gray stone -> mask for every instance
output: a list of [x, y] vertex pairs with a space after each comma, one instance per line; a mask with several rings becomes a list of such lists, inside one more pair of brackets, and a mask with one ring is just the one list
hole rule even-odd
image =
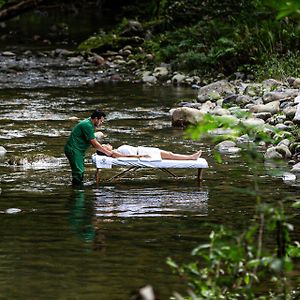
[[223, 141], [216, 145], [215, 148], [216, 149], [221, 152], [227, 152], [229, 148], [236, 147], [236, 143], [232, 141], [228, 140], [224, 141]]
[[255, 105], [250, 108], [250, 111], [255, 113], [268, 112], [272, 114], [274, 114], [278, 112], [279, 111], [279, 107], [280, 103], [279, 101], [272, 101], [274, 102], [270, 102], [264, 105]]
[[277, 152], [281, 154], [284, 158], [290, 158], [292, 155], [288, 147], [289, 146], [287, 146], [283, 144], [279, 145], [278, 144], [275, 148]]
[[256, 118], [251, 118], [247, 119], [241, 120], [241, 122], [244, 126], [253, 127], [260, 127], [264, 125], [265, 124], [264, 120]]
[[3, 146], [0, 146], [0, 154], [5, 154], [7, 151]]
[[290, 107], [285, 107], [287, 108], [283, 109], [283, 113], [285, 114], [287, 118], [291, 120], [292, 119], [294, 118], [297, 110], [297, 106], [288, 106]]
[[264, 89], [262, 84], [254, 83], [247, 85], [244, 91], [244, 95], [247, 95], [252, 97], [257, 96], [262, 96], [263, 94]]
[[234, 85], [225, 80], [221, 80], [207, 85], [202, 87], [198, 90], [198, 101], [200, 102], [204, 102], [208, 100], [217, 100], [221, 98], [222, 97], [227, 96], [231, 94], [235, 94], [236, 90]]
[[278, 100], [280, 101], [293, 100], [297, 96], [299, 91], [296, 89], [287, 89], [283, 91], [277, 91], [269, 92], [263, 95], [263, 99], [264, 103], [267, 103]]
[[281, 153], [277, 152], [275, 147], [270, 147], [270, 149], [269, 147], [264, 155], [264, 158], [268, 160], [269, 159], [282, 159], [283, 157]]
[[190, 124], [195, 124], [202, 120], [202, 119], [205, 114], [205, 113], [197, 109], [186, 107], [181, 107], [179, 108], [171, 109], [170, 112], [172, 119], [172, 125], [175, 126], [179, 127], [183, 127]]
[[300, 173], [300, 162], [296, 164], [292, 167], [291, 172], [296, 173]]
[[183, 83], [186, 77], [185, 75], [181, 74], [177, 74], [173, 76], [171, 80], [174, 85], [179, 85]]
[[162, 77], [166, 77], [169, 73], [168, 69], [165, 67], [156, 67], [154, 70], [153, 75], [157, 77], [158, 78]]
[[293, 117], [293, 122], [297, 123], [298, 125], [300, 122], [300, 103], [298, 104], [297, 105], [296, 112], [294, 118]]

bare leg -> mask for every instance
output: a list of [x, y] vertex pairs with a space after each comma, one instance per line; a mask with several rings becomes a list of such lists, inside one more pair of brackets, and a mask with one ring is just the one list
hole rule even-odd
[[196, 160], [200, 157], [202, 152], [201, 150], [191, 155], [186, 155], [173, 153], [168, 151], [160, 150], [161, 157], [162, 159], [171, 160]]

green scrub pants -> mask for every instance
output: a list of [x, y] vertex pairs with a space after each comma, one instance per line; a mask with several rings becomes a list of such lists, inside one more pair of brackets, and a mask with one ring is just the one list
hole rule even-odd
[[72, 184], [77, 186], [83, 184], [84, 170], [84, 154], [76, 149], [66, 146], [65, 146], [64, 150], [65, 154], [69, 161], [72, 171]]

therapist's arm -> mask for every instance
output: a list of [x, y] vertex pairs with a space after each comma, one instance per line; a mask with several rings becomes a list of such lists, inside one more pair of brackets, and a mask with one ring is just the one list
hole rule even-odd
[[93, 140], [90, 140], [91, 145], [96, 149], [100, 151], [108, 156], [112, 156], [113, 152], [112, 151], [107, 149], [107, 148], [102, 146], [96, 139], [91, 139]]

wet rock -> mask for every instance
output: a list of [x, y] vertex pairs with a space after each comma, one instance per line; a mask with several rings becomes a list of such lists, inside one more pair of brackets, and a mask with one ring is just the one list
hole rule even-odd
[[79, 121], [80, 119], [78, 117], [74, 116], [70, 117], [69, 116], [68, 120], [73, 121]]
[[142, 82], [147, 83], [155, 84], [157, 82], [157, 78], [155, 76], [151, 75], [151, 72], [147, 72], [149, 71], [145, 72], [144, 73], [142, 76]]
[[292, 167], [291, 172], [296, 173], [300, 173], [300, 162], [296, 164]]
[[2, 146], [0, 146], [0, 155], [3, 155], [7, 153], [7, 150]]
[[169, 72], [167, 68], [165, 67], [158, 67], [154, 69], [153, 75], [158, 78], [163, 79], [161, 78], [166, 78], [168, 76]]
[[181, 74], [177, 74], [173, 76], [171, 80], [174, 85], [179, 85], [183, 83], [186, 77], [185, 75]]
[[200, 102], [204, 102], [208, 100], [216, 100], [221, 98], [222, 97], [226, 97], [232, 94], [236, 94], [236, 89], [234, 85], [225, 80], [221, 80], [202, 87], [199, 89], [198, 94], [198, 101]]
[[288, 172], [284, 172], [282, 175], [282, 177], [283, 181], [288, 182], [295, 181], [297, 177], [292, 173]]
[[81, 64], [83, 62], [83, 58], [81, 57], [72, 57], [70, 58], [66, 61], [70, 64]]
[[198, 123], [202, 119], [205, 114], [201, 111], [197, 109], [186, 107], [180, 107], [182, 108], [171, 109], [170, 112], [172, 120], [172, 125], [176, 127], [183, 127], [190, 124], [194, 124]]
[[4, 56], [10, 57], [14, 57], [17, 55], [14, 53], [9, 51], [6, 51], [2, 52], [3, 57]]
[[229, 153], [233, 154], [234, 153], [238, 153], [241, 149], [237, 147], [236, 148], [236, 143], [232, 141], [228, 140], [221, 142], [215, 146], [215, 149], [222, 153]]

